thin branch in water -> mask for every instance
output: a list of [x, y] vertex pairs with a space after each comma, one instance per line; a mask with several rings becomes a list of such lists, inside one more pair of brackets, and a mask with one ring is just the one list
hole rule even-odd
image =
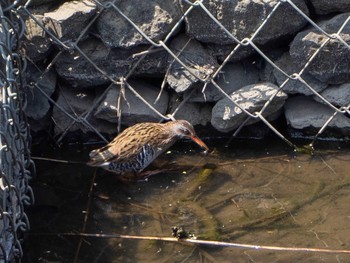
[[[81, 230], [82, 234], [86, 231], [86, 229], [88, 218], [90, 214], [90, 210], [92, 199], [94, 187], [97, 175], [97, 169], [96, 169], [93, 175], [91, 182], [89, 191], [87, 204], [86, 206], [85, 215], [83, 221], [83, 225]], [[78, 245], [74, 259], [74, 263], [78, 262], [79, 254], [81, 249], [82, 243], [84, 240], [84, 235], [80, 235], [80, 239]]]
[[322, 242], [325, 246], [326, 247], [330, 247], [328, 245], [324, 240], [320, 239], [318, 233], [312, 229], [311, 229], [307, 231], [310, 232], [311, 232], [315, 234], [316, 239]]
[[321, 155], [320, 156], [320, 157], [322, 161], [329, 170], [331, 170], [331, 172], [335, 175], [337, 175], [336, 171], [327, 163]]
[[72, 164], [86, 164], [86, 162], [78, 161], [74, 161], [58, 159], [49, 158], [39, 157], [32, 157], [34, 156], [30, 157], [34, 160], [46, 161], [53, 162], [61, 163]]
[[350, 254], [350, 250], [340, 249], [326, 249], [318, 248], [296, 247], [270, 246], [266, 245], [258, 245], [242, 243], [237, 243], [220, 241], [216, 241], [195, 239], [180, 239], [172, 237], [143, 236], [130, 235], [112, 234], [105, 234], [79, 233], [75, 233], [70, 232], [66, 233], [26, 233], [26, 235], [31, 235], [54, 236], [75, 236], [97, 238], [118, 238], [122, 239], [145, 240], [152, 240], [168, 242], [175, 242], [185, 244], [190, 244], [212, 246], [225, 247], [229, 247], [241, 249], [267, 250], [271, 251], [300, 252], [313, 252], [333, 254]]

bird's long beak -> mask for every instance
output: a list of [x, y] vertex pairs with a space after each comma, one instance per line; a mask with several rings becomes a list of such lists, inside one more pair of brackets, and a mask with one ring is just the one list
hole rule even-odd
[[190, 138], [195, 142], [201, 147], [207, 151], [209, 151], [209, 149], [205, 143], [199, 138], [196, 136], [191, 136]]

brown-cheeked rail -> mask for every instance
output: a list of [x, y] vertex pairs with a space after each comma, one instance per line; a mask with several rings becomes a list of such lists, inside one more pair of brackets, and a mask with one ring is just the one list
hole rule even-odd
[[205, 143], [196, 136], [193, 126], [188, 121], [182, 120], [176, 120], [164, 123], [152, 123], [150, 122], [137, 124], [126, 129], [113, 139], [110, 143], [103, 147], [90, 152], [90, 161], [86, 164], [96, 167], [101, 167], [109, 171], [120, 174], [128, 172], [140, 173], [161, 154], [174, 144], [178, 139], [191, 139], [204, 149], [207, 151], [209, 150]]

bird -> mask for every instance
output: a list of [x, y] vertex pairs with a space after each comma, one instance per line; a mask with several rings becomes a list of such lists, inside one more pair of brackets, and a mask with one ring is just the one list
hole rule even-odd
[[98, 149], [92, 150], [89, 155], [90, 159], [87, 163], [90, 166], [97, 167], [101, 167], [111, 172], [118, 174], [123, 174], [129, 172], [136, 174], [139, 174], [159, 156], [180, 139], [190, 139], [196, 143], [207, 152], [209, 149], [205, 143], [197, 136], [193, 127], [187, 120], [174, 120], [164, 123], [145, 122], [136, 124], [124, 130], [118, 135], [108, 144]]

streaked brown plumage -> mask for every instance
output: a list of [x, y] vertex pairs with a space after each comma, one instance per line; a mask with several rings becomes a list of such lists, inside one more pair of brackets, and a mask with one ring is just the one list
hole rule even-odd
[[126, 129], [116, 137], [110, 143], [103, 147], [90, 152], [90, 160], [87, 165], [101, 167], [112, 172], [118, 173], [131, 172], [140, 172], [147, 167], [150, 163], [171, 146], [179, 139], [184, 138], [190, 139], [206, 150], [208, 149], [204, 142], [199, 139], [195, 134], [193, 126], [188, 122], [184, 120], [178, 120], [165, 123], [140, 123]]

